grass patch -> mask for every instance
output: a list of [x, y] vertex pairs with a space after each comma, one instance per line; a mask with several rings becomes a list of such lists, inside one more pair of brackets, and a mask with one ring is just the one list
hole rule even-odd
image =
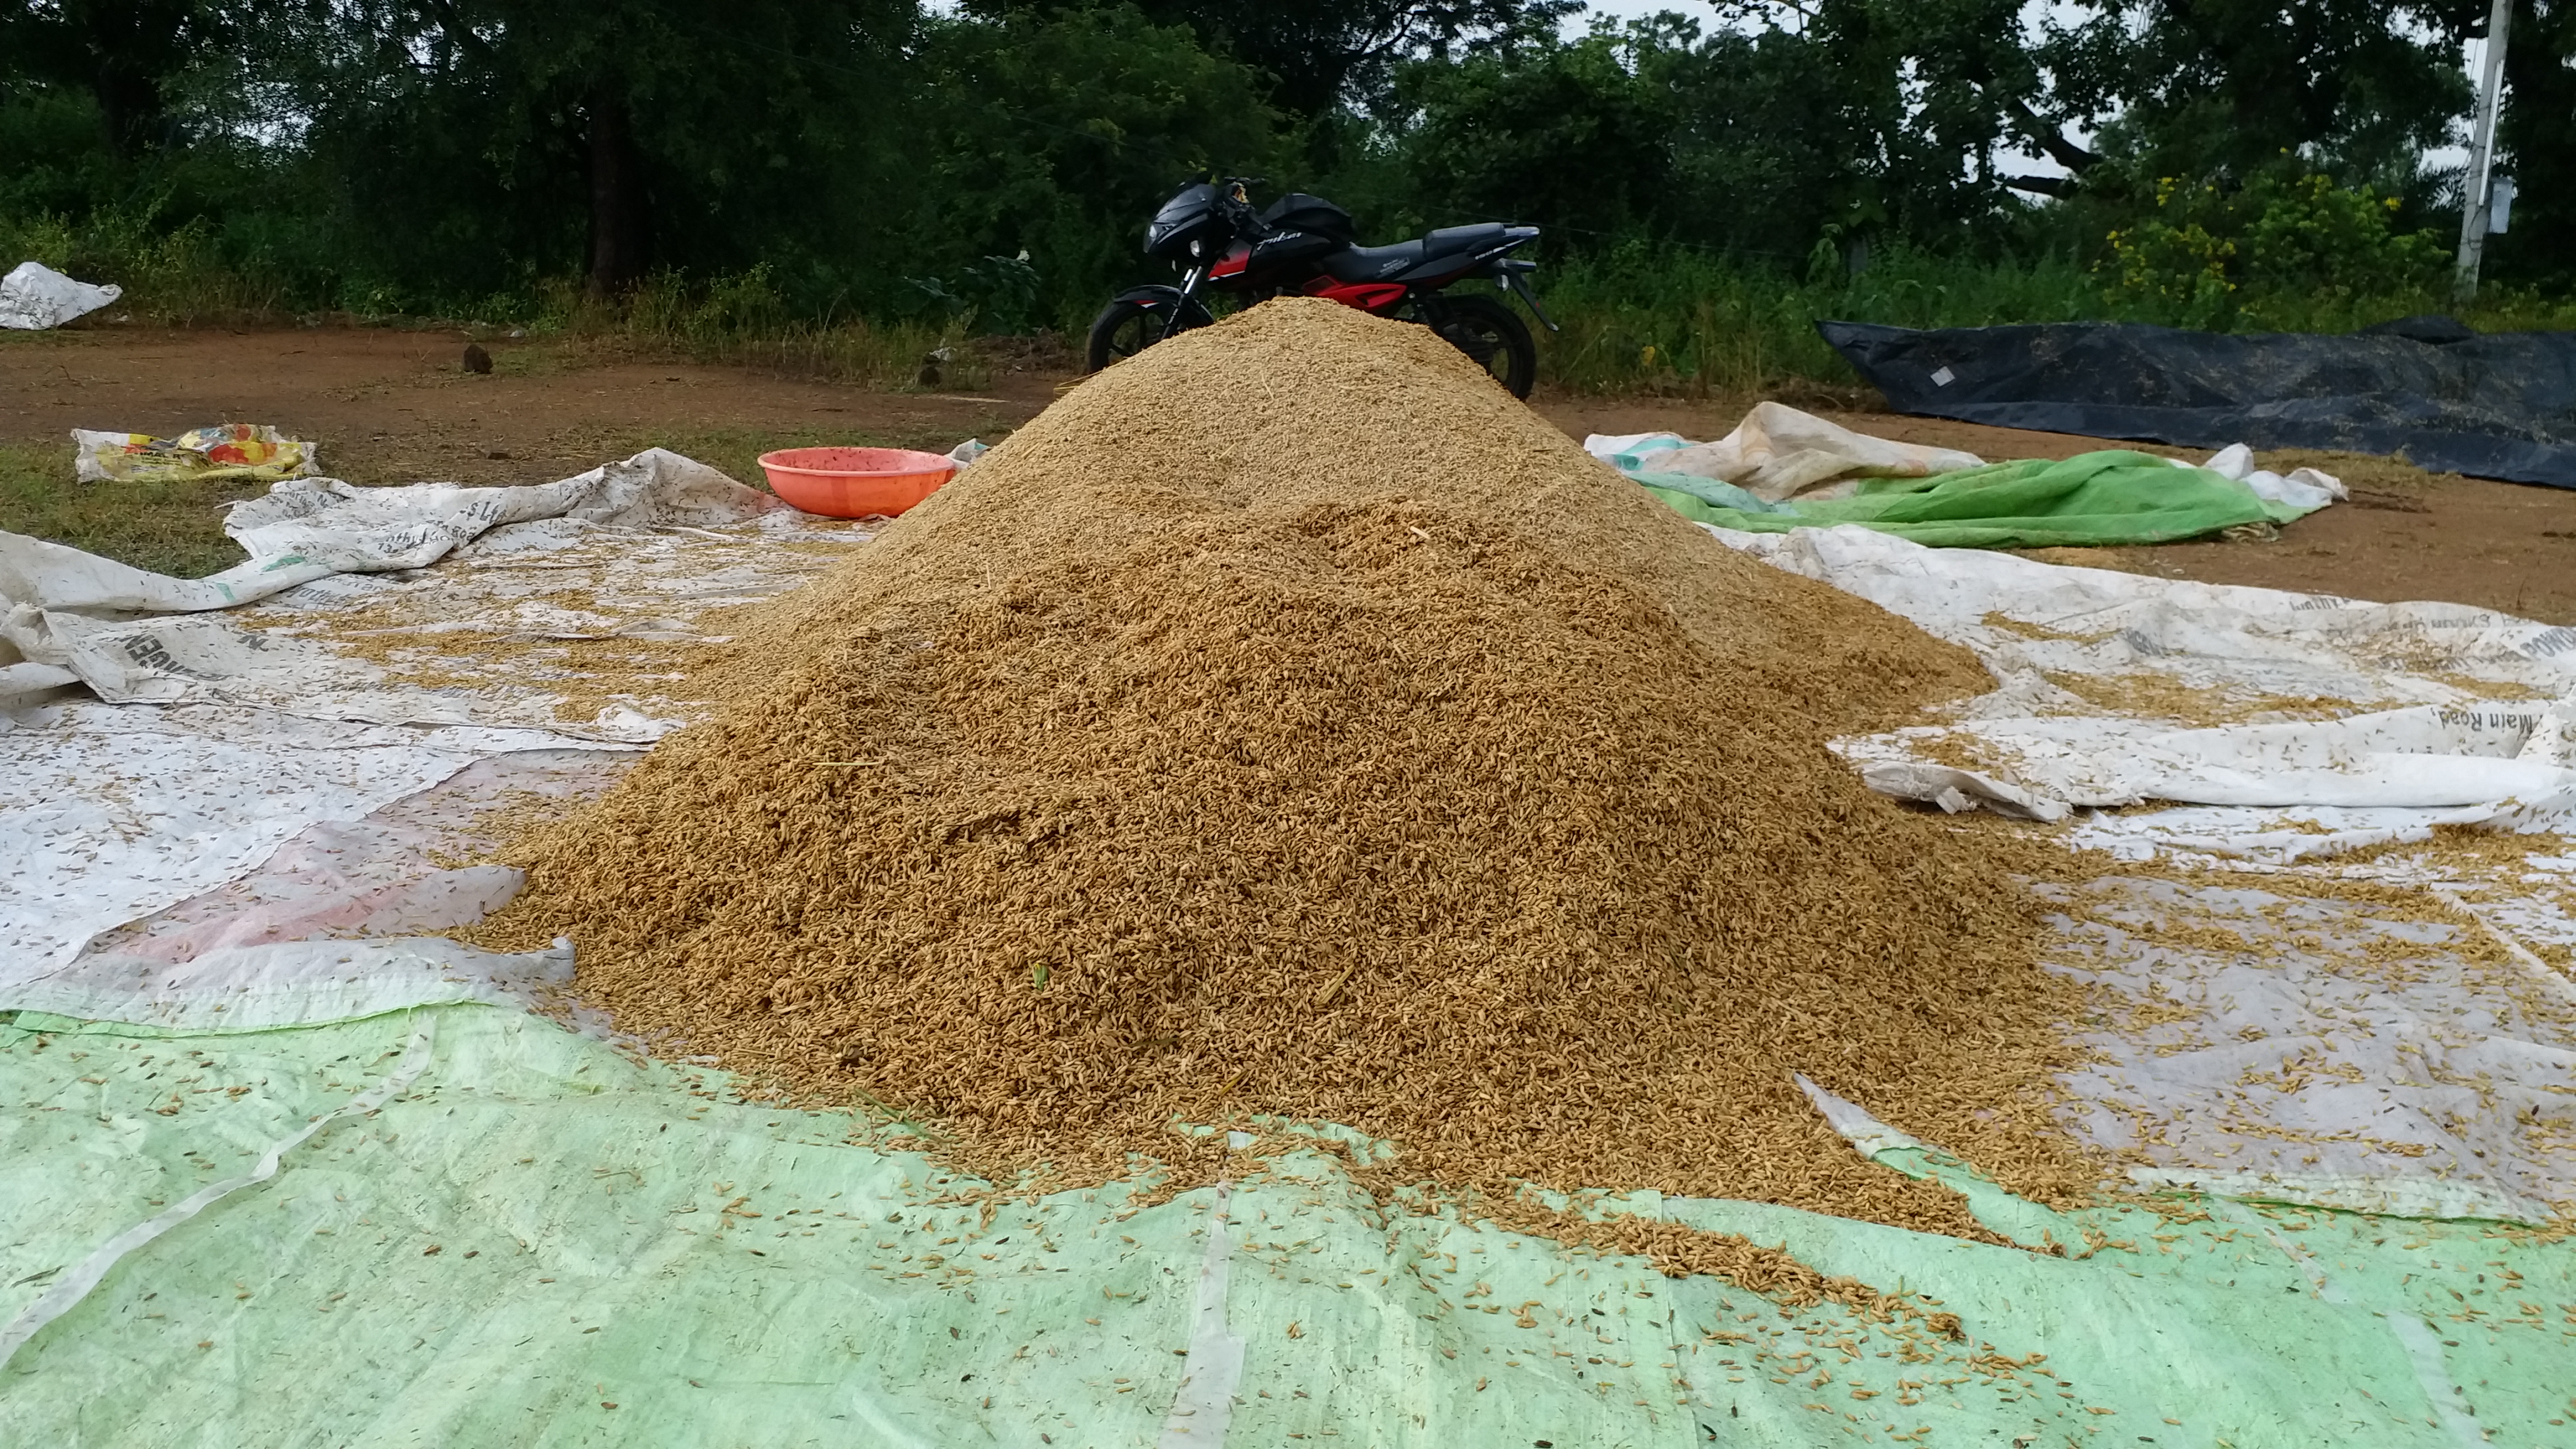
[[[1684, 248], [1631, 244], [1543, 268], [1535, 280], [1543, 302], [1563, 328], [1562, 333], [1537, 332], [1542, 380], [1570, 391], [1601, 394], [1644, 393], [1701, 397], [1772, 397], [1798, 405], [1867, 405], [1872, 393], [1813, 329], [1819, 319], [1926, 328], [2093, 321], [2174, 322], [2143, 304], [2111, 295], [2102, 276], [2061, 257], [1973, 262], [1890, 245], [1859, 276], [1845, 276], [1837, 263], [1802, 275]], [[2466, 309], [2432, 293], [2358, 298], [2336, 294], [2272, 297], [2265, 327], [2332, 334], [2410, 313], [2449, 312], [2484, 333], [2576, 327], [2576, 301], [2490, 286]]]
[[221, 530], [225, 503], [267, 492], [267, 484], [248, 480], [77, 482], [69, 444], [0, 443], [0, 530], [57, 542], [153, 572], [186, 578], [202, 577], [243, 561], [243, 551]]

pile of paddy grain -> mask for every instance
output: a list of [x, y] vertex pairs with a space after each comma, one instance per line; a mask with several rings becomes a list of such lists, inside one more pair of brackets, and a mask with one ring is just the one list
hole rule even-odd
[[2033, 961], [2039, 926], [1996, 845], [1870, 795], [1824, 742], [1990, 686], [1973, 659], [1864, 602], [1737, 556], [1592, 459], [1427, 332], [1320, 302], [1282, 301], [1163, 344], [1084, 383], [830, 577], [778, 604], [748, 633], [721, 713], [666, 740], [595, 807], [523, 847], [531, 882], [494, 939], [574, 938], [582, 995], [646, 1038], [847, 1101], [856, 1089], [930, 1121], [966, 1163], [1098, 1178], [1140, 1152], [1193, 1171], [1176, 1122], [1329, 1119], [1395, 1142], [1410, 1175], [1467, 1188], [1535, 1184], [1748, 1197], [1941, 1230], [1972, 1231], [1956, 1197], [1867, 1163], [1824, 1124], [1791, 1080], [1797, 1072], [2044, 1195], [2075, 1181], [2042, 1105], [2064, 994]]

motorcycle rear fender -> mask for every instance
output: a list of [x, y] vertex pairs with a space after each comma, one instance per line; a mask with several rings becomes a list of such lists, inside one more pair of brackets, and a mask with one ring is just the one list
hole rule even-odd
[[1134, 303], [1144, 307], [1175, 306], [1181, 302], [1183, 297], [1181, 289], [1167, 285], [1144, 285], [1131, 288], [1119, 293], [1112, 299], [1112, 303]]
[[1512, 236], [1501, 244], [1477, 254], [1471, 262], [1453, 275], [1484, 277], [1500, 277], [1506, 270], [1526, 271], [1535, 269], [1536, 263], [1527, 259], [1513, 258], [1507, 254], [1537, 238], [1537, 232], [1532, 228], [1527, 235]]

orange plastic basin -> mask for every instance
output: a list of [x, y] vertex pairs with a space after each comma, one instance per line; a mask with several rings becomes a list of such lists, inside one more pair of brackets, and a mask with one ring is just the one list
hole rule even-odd
[[758, 460], [776, 494], [798, 510], [841, 519], [899, 515], [928, 497], [953, 476], [957, 465], [945, 456], [912, 450], [850, 447], [813, 447], [778, 450], [761, 455]]

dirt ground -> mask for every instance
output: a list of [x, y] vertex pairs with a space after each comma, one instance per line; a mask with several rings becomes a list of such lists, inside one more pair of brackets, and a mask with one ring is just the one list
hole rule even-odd
[[[768, 447], [837, 441], [940, 449], [972, 435], [993, 442], [1046, 406], [1067, 375], [992, 363], [968, 390], [891, 393], [752, 370], [625, 355], [574, 342], [486, 340], [496, 366], [486, 377], [461, 370], [461, 333], [380, 329], [181, 331], [111, 328], [0, 335], [0, 446], [21, 476], [0, 501], [0, 528], [36, 532], [114, 554], [119, 531], [106, 499], [70, 496], [68, 430], [79, 427], [168, 434], [215, 421], [267, 422], [320, 443], [326, 472], [362, 483], [547, 481], [651, 445], [675, 447], [756, 483], [755, 455]], [[2200, 542], [2145, 548], [2040, 551], [2050, 561], [2379, 600], [2448, 599], [2560, 624], [2576, 619], [2576, 492], [2426, 474], [2398, 462], [2349, 455], [2265, 453], [2272, 467], [2312, 462], [2346, 479], [2356, 497], [2290, 526], [2277, 540]], [[1670, 430], [1698, 440], [1723, 436], [1741, 416], [1746, 400], [1596, 399], [1541, 394], [1534, 405], [1569, 434]], [[1834, 412], [1836, 421], [1880, 436], [1965, 449], [1989, 458], [2060, 457], [2103, 446], [2099, 440], [1863, 412]], [[207, 521], [193, 545], [127, 549], [136, 563], [171, 568], [181, 559], [218, 563], [224, 543]]]
[[619, 355], [574, 343], [485, 341], [496, 365], [489, 376], [462, 371], [460, 333], [335, 328], [276, 331], [75, 330], [0, 339], [0, 440], [62, 442], [73, 427], [168, 434], [216, 421], [267, 422], [320, 443], [326, 472], [357, 482], [388, 483], [436, 479], [483, 483], [545, 481], [597, 465], [618, 450], [676, 439], [799, 436], [945, 449], [967, 436], [999, 437], [1046, 405], [1059, 377], [1003, 373], [990, 393], [889, 393], [742, 369]]

